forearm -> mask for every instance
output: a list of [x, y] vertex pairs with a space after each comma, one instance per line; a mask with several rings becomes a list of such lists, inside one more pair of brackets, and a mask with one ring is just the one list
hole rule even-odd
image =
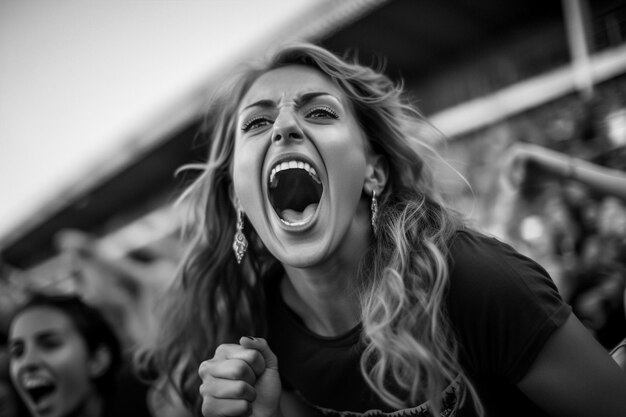
[[567, 178], [578, 181], [592, 189], [601, 193], [619, 198], [626, 201], [626, 174], [620, 171], [597, 166], [585, 161], [577, 159], [572, 159], [569, 163], [569, 167], [567, 173]]
[[614, 196], [626, 201], [626, 173], [613, 169], [597, 165], [581, 159], [547, 149], [533, 146], [522, 147], [523, 158], [529, 163], [535, 164], [549, 174], [561, 178], [577, 181], [600, 193]]

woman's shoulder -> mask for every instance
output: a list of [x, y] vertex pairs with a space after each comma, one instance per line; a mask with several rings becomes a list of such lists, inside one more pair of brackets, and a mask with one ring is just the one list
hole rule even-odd
[[516, 303], [532, 300], [541, 304], [547, 300], [554, 304], [560, 304], [562, 301], [555, 284], [545, 269], [535, 261], [517, 251], [510, 245], [494, 237], [470, 230], [464, 230], [456, 233], [450, 244], [450, 296], [454, 298], [469, 299], [490, 304], [510, 303]]
[[463, 275], [480, 273], [482, 275], [489, 273], [494, 273], [500, 276], [504, 275], [523, 276], [530, 273], [548, 276], [546, 270], [535, 261], [519, 252], [509, 244], [496, 237], [487, 235], [472, 229], [463, 229], [456, 232], [449, 243], [449, 256], [451, 271]]
[[494, 236], [485, 234], [474, 229], [464, 227], [456, 231], [450, 240], [449, 245], [452, 253], [471, 251], [478, 252], [494, 250], [512, 249], [511, 246], [498, 238]]
[[531, 259], [519, 253], [511, 246], [496, 238], [473, 231], [460, 231], [450, 245], [450, 271], [447, 304], [449, 316], [461, 343], [468, 366], [478, 371], [505, 375], [509, 381], [517, 381], [526, 371], [532, 360], [548, 338], [569, 316], [571, 309], [562, 300], [555, 285], [545, 269]]

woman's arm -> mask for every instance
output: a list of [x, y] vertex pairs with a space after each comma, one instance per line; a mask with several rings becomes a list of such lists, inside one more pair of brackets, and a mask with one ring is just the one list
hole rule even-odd
[[529, 163], [537, 166], [547, 173], [553, 176], [577, 181], [602, 194], [614, 196], [626, 201], [626, 173], [618, 170], [608, 168], [536, 145], [523, 143], [519, 143], [512, 146], [508, 152], [504, 166], [507, 177], [512, 184], [518, 186], [525, 176], [525, 170]]
[[548, 340], [524, 378], [518, 383], [518, 387], [534, 402], [553, 416], [565, 416], [569, 417], [584, 416], [626, 417], [626, 374], [607, 353], [572, 313], [568, 319]]

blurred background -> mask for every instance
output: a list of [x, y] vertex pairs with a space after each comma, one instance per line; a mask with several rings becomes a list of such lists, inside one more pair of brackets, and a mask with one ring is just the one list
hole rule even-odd
[[504, 186], [501, 162], [510, 147], [520, 142], [535, 144], [621, 171], [626, 170], [626, 3], [622, 0], [295, 0], [101, 0], [1, 0], [0, 11], [0, 330], [5, 333], [8, 315], [30, 287], [80, 293], [107, 313], [130, 348], [150, 340], [155, 325], [150, 310], [170, 283], [181, 249], [179, 237], [179, 209], [171, 205], [191, 177], [174, 173], [182, 165], [203, 160], [208, 145], [196, 138], [210, 92], [238, 63], [261, 54], [279, 42], [291, 39], [307, 39], [339, 53], [355, 52], [363, 63], [384, 63], [387, 74], [402, 81], [422, 111], [449, 139], [440, 148], [451, 165], [465, 176], [472, 188], [450, 180], [446, 192], [452, 204], [468, 216], [476, 228], [501, 238], [546, 267], [565, 298], [607, 349], [625, 336], [624, 287], [626, 272], [626, 202], [575, 183], [530, 172], [519, 189]]

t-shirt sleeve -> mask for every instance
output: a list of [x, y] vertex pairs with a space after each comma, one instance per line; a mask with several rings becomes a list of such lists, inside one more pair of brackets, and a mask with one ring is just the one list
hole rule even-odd
[[571, 309], [561, 298], [552, 280], [544, 269], [535, 262], [519, 253], [509, 246], [495, 239], [478, 234], [460, 232], [453, 243], [451, 250], [451, 267], [448, 309], [451, 321], [459, 341], [462, 361], [470, 372], [485, 375], [496, 375], [514, 384], [522, 379], [550, 336], [568, 319]]

